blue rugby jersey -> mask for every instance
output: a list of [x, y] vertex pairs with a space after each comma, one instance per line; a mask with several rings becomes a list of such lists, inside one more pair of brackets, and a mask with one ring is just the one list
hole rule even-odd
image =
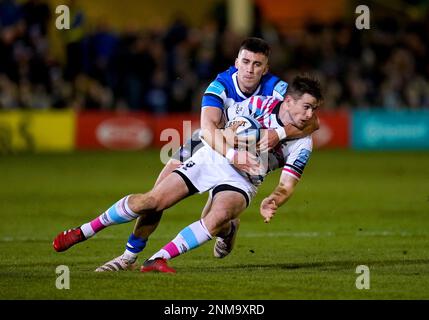
[[217, 107], [223, 110], [227, 117], [226, 121], [230, 120], [227, 111], [229, 107], [237, 102], [240, 102], [245, 100], [251, 96], [261, 95], [266, 96], [273, 96], [279, 100], [283, 100], [289, 85], [278, 77], [268, 73], [261, 78], [261, 82], [252, 95], [246, 96], [239, 88], [237, 80], [237, 68], [231, 66], [229, 69], [217, 75], [216, 79], [210, 83], [203, 96], [202, 101], [202, 106], [203, 108], [208, 106]]

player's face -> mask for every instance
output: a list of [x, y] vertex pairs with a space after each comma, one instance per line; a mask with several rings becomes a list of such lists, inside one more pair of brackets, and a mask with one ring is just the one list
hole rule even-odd
[[235, 63], [235, 67], [239, 70], [237, 76], [239, 86], [243, 93], [249, 94], [253, 93], [258, 86], [262, 76], [268, 72], [268, 57], [261, 53], [255, 53], [244, 49], [239, 52], [238, 58], [237, 56]]
[[312, 118], [314, 111], [317, 107], [317, 102], [316, 98], [311, 95], [305, 92], [302, 96], [296, 99], [289, 95], [286, 96], [285, 101], [287, 108], [288, 114], [291, 121], [295, 126], [301, 129], [305, 127], [309, 120]]

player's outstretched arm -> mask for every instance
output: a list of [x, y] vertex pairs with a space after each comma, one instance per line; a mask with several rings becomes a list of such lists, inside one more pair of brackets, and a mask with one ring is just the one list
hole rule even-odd
[[304, 128], [300, 129], [292, 124], [290, 123], [286, 124], [282, 127], [274, 129], [261, 129], [261, 138], [258, 147], [258, 149], [262, 152], [268, 151], [274, 148], [280, 141], [285, 139], [288, 140], [301, 138], [309, 135], [318, 130], [320, 126], [318, 117], [314, 112], [312, 117]]
[[260, 213], [264, 219], [264, 222], [267, 223], [273, 218], [278, 208], [284, 204], [290, 198], [294, 191], [295, 187], [299, 180], [285, 173], [282, 173], [278, 186], [275, 189], [269, 196], [263, 199], [260, 206]]

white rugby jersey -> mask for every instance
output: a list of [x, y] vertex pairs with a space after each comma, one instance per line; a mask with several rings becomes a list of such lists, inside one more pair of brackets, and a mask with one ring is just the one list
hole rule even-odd
[[[259, 176], [251, 176], [245, 173], [239, 172], [246, 175], [256, 186], [260, 184], [269, 172], [279, 168], [283, 168], [283, 172], [299, 180], [309, 159], [312, 149], [312, 139], [310, 135], [299, 139], [291, 140], [283, 140], [272, 150], [268, 152], [268, 155], [259, 155], [264, 169]], [[263, 128], [276, 128], [284, 126], [279, 117], [280, 106], [282, 101], [270, 96], [255, 96], [243, 101], [235, 104], [227, 110], [229, 119], [233, 119], [234, 117], [243, 115], [253, 117], [260, 123]]]

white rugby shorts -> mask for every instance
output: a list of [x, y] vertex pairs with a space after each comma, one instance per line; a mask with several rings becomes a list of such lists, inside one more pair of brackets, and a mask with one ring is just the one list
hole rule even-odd
[[247, 179], [240, 174], [225, 158], [208, 146], [204, 145], [190, 158], [182, 164], [179, 168], [173, 171], [181, 176], [187, 185], [191, 193], [203, 193], [212, 190], [213, 197], [218, 191], [230, 190], [239, 192], [246, 198], [247, 206], [257, 193], [257, 188]]

